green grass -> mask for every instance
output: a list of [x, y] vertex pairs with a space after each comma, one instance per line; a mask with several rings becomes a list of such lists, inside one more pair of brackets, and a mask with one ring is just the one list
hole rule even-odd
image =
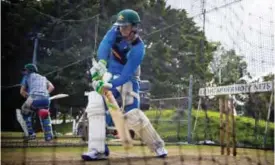
[[[58, 147], [54, 148], [48, 147], [38, 147], [36, 148], [2, 148], [2, 151], [9, 152], [23, 152], [21, 151], [33, 152], [37, 153], [42, 152], [42, 153], [49, 152], [53, 152], [53, 150], [56, 152], [75, 152], [86, 151], [87, 149], [87, 147]], [[200, 146], [194, 145], [183, 145], [179, 147], [180, 146], [169, 145], [171, 146], [166, 146], [166, 149], [170, 150], [171, 149], [193, 150], [197, 151], [198, 150], [212, 150], [218, 153], [220, 152], [220, 147], [213, 146], [209, 146], [201, 145]], [[109, 149], [115, 151], [125, 151], [125, 149], [121, 146], [109, 146]], [[131, 152], [142, 150], [143, 147], [140, 146], [136, 146], [131, 149]], [[239, 151], [240, 153], [245, 150], [246, 153], [254, 152], [257, 150], [251, 149], [240, 149]], [[269, 151], [264, 151], [267, 153], [272, 154], [275, 152]], [[146, 149], [147, 151], [147, 147], [144, 147]]]
[[[65, 147], [43, 148], [2, 148], [1, 156], [1, 160], [2, 164], [70, 164], [113, 164], [129, 164], [129, 160], [133, 164], [143, 164], [146, 160], [146, 164], [150, 165], [161, 164], [182, 164], [184, 160], [184, 164], [202, 164], [200, 165], [216, 164], [216, 162], [222, 162], [218, 164], [240, 164], [244, 165], [251, 164], [274, 164], [274, 152], [270, 151], [259, 150], [251, 149], [237, 149], [237, 157], [229, 156], [220, 156], [220, 147], [213, 146], [189, 145], [185, 145], [181, 146], [165, 146], [168, 151], [169, 155], [165, 160], [161, 159], [153, 159], [152, 156], [155, 156], [154, 152], [150, 152], [147, 147], [135, 146], [130, 150], [126, 152], [122, 146], [110, 146], [110, 162], [103, 161], [87, 162], [84, 163], [81, 159], [81, 155], [83, 152], [87, 152], [87, 147]], [[144, 159], [144, 157], [147, 157], [150, 156], [150, 159]]]
[[[54, 131], [58, 131], [56, 132], [63, 134], [70, 132], [72, 132], [72, 122], [67, 122], [69, 123], [55, 124], [53, 126]], [[1, 136], [4, 137], [23, 137], [23, 132], [1, 132]], [[39, 137], [44, 137], [44, 136], [43, 132], [36, 132], [36, 136]]]
[[[155, 128], [164, 140], [173, 142], [180, 141], [186, 141], [188, 127], [187, 122], [179, 122], [174, 119], [175, 115], [175, 110], [163, 110], [159, 111], [155, 110], [149, 110], [144, 113], [151, 119], [158, 119], [152, 122]], [[255, 121], [253, 118], [240, 116], [241, 117], [236, 117], [236, 137], [237, 143], [242, 144], [246, 146], [263, 146], [265, 125], [265, 121], [261, 120], [259, 121], [256, 135], [254, 132], [254, 127]], [[195, 131], [193, 131], [192, 138], [193, 142], [207, 139], [219, 143], [220, 136], [220, 116], [219, 112], [210, 111], [206, 112], [209, 118], [209, 122], [205, 122], [205, 114], [203, 111], [199, 111], [198, 114], [197, 123]], [[64, 124], [55, 125], [54, 128], [58, 133], [64, 134], [72, 131], [72, 123], [66, 123]], [[267, 139], [267, 146], [272, 147], [274, 146], [274, 123], [269, 123], [268, 127], [269, 127]], [[2, 136], [23, 136], [22, 132], [2, 132]], [[192, 131], [194, 127], [195, 118], [197, 114], [197, 110], [193, 110], [192, 115]], [[187, 120], [187, 114], [184, 114], [181, 120]], [[42, 132], [37, 135], [43, 137]]]
[[64, 133], [72, 132], [72, 122], [68, 122], [68, 123], [57, 124], [52, 127], [54, 127], [54, 131], [55, 130], [59, 133], [66, 134]]
[[[187, 122], [182, 122], [180, 123], [176, 120], [174, 120], [175, 110], [162, 110], [161, 112], [154, 110], [149, 110], [144, 113], [151, 119], [159, 119], [159, 122], [153, 122], [153, 124], [156, 129], [165, 140], [172, 141], [186, 140], [187, 134]], [[260, 120], [257, 127], [257, 133], [254, 133], [255, 119], [248, 117], [237, 116], [236, 119], [236, 137], [237, 143], [252, 146], [262, 146], [264, 140], [265, 120]], [[220, 116], [219, 112], [209, 111], [207, 113], [210, 121], [206, 122], [205, 113], [204, 111], [199, 111], [198, 115], [196, 128], [192, 135], [193, 141], [198, 141], [206, 139], [214, 141], [219, 143], [220, 133]], [[268, 127], [269, 127], [267, 139], [267, 146], [274, 146], [274, 123], [269, 123]], [[194, 127], [195, 118], [197, 114], [197, 111], [193, 110], [192, 115], [192, 131]], [[181, 120], [187, 120], [187, 114], [184, 114]], [[162, 120], [171, 120], [171, 122], [161, 121]]]
[[[1, 132], [1, 137], [23, 137], [23, 132]], [[37, 135], [35, 136], [40, 137], [44, 137], [44, 134], [41, 132], [39, 132], [35, 134]]]

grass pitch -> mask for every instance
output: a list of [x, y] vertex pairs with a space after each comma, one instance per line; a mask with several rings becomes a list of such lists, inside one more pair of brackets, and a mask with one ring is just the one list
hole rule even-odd
[[5, 165], [18, 164], [32, 164], [37, 165], [44, 164], [46, 165], [53, 164], [57, 165], [74, 164], [111, 165], [124, 165], [128, 164], [135, 165], [143, 165], [141, 164], [152, 165], [170, 164], [177, 165], [193, 165], [197, 164], [204, 165], [224, 165], [228, 164], [241, 165], [274, 165], [274, 152], [270, 151], [257, 150], [253, 149], [237, 149], [238, 154], [236, 157], [223, 155], [220, 155], [220, 147], [188, 145], [184, 145], [182, 146], [166, 146], [170, 156], [164, 159], [155, 158], [153, 153], [148, 150], [147, 147], [137, 146], [126, 152], [121, 146], [110, 146], [111, 153], [109, 159], [100, 161], [90, 162], [85, 162], [81, 160], [81, 154], [87, 151], [87, 147], [63, 147], [41, 148], [2, 148], [1, 157], [1, 164]]

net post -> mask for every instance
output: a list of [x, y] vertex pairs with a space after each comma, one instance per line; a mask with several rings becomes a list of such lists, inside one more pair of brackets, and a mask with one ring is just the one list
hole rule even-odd
[[232, 142], [233, 156], [236, 156], [237, 155], [236, 142], [236, 130], [235, 125], [236, 127], [236, 122], [234, 114], [234, 108], [235, 108], [233, 103], [233, 99], [231, 97], [230, 99], [230, 108], [229, 106], [231, 113], [232, 129]]
[[224, 155], [224, 123], [223, 119], [224, 107], [223, 97], [221, 95], [219, 98], [219, 103], [220, 119], [220, 141], [221, 151], [221, 155]]
[[230, 150], [231, 132], [230, 133], [231, 126], [231, 122], [229, 117], [231, 113], [230, 114], [230, 109], [228, 105], [228, 96], [225, 96], [224, 99], [225, 117], [226, 116], [225, 128], [226, 136], [226, 143], [227, 155], [230, 155]]

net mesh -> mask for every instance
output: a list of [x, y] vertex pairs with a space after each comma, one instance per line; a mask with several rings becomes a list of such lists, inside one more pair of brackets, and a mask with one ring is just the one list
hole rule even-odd
[[[167, 82], [158, 82], [164, 89], [151, 97], [150, 102], [150, 109], [144, 111], [156, 130], [166, 143], [166, 148], [169, 153], [167, 158], [161, 159], [155, 158], [155, 153], [150, 152], [137, 136], [134, 136], [135, 144], [134, 148], [128, 151], [123, 149], [114, 128], [107, 128], [107, 137], [106, 142], [109, 146], [111, 151], [110, 158], [104, 161], [92, 162], [90, 164], [176, 164], [223, 165], [227, 164], [252, 165], [274, 164], [274, 98], [271, 92], [251, 94], [235, 95], [234, 106], [236, 140], [237, 156], [227, 155], [227, 146], [221, 144], [221, 129], [227, 129], [226, 132], [232, 133], [232, 125], [220, 124], [219, 97], [198, 97], [198, 89], [212, 84], [208, 82], [199, 82], [195, 79], [191, 84], [188, 80], [179, 79], [178, 80], [182, 86], [171, 88], [174, 84]], [[210, 67], [217, 77], [220, 84], [229, 85], [225, 83], [235, 75], [226, 75], [231, 68], [226, 68], [220, 60], [224, 57], [219, 54], [232, 49], [247, 63], [247, 68], [241, 71], [244, 80], [248, 83], [256, 80], [264, 81], [257, 79], [273, 71], [274, 75], [275, 58], [274, 53], [274, 5], [272, 1], [242, 0], [166, 0], [172, 7], [186, 10], [188, 14], [205, 34], [208, 41], [220, 42], [222, 46], [215, 55]], [[82, 161], [80, 155], [87, 150], [87, 133], [74, 135], [75, 125], [82, 114], [78, 114], [76, 119], [65, 120], [64, 114], [68, 119], [71, 115], [69, 111], [52, 115], [53, 127], [56, 138], [51, 142], [45, 142], [40, 129], [37, 138], [28, 142], [23, 142], [21, 132], [1, 132], [2, 164], [87, 164], [86, 162]], [[60, 68], [53, 71], [48, 66], [44, 66], [46, 75], [59, 74], [60, 81], [65, 81], [61, 71], [72, 74], [77, 80], [79, 77], [78, 73], [73, 73], [74, 67], [90, 66], [85, 52], [74, 52], [79, 54], [79, 60], [71, 59], [74, 63], [68, 64], [61, 60], [51, 61], [53, 68]], [[56, 50], [47, 50], [47, 57], [67, 48], [66, 44], [77, 38], [73, 33], [67, 34], [65, 30], [64, 34], [65, 38], [61, 40], [41, 40], [41, 44], [49, 42], [56, 46]], [[89, 19], [89, 23], [82, 21], [76, 28], [91, 29], [88, 34], [96, 39], [92, 42], [96, 50], [99, 39], [97, 35], [100, 23], [97, 16]], [[158, 24], [149, 32], [143, 35], [147, 41], [159, 34], [159, 39], [165, 35], [171, 25]], [[41, 65], [48, 62], [46, 57], [40, 59]], [[225, 155], [221, 154], [221, 146], [225, 146]], [[199, 45], [198, 49], [202, 49], [202, 56], [204, 56], [203, 45]], [[189, 84], [193, 91], [191, 96], [189, 92]], [[93, 52], [91, 47], [83, 50]], [[82, 129], [87, 131], [87, 119], [86, 124]], [[83, 112], [83, 106], [77, 108]], [[108, 29], [101, 29], [102, 34]], [[238, 102], [246, 102], [245, 106]], [[204, 37], [195, 36], [200, 40]], [[54, 108], [58, 109], [58, 102]], [[35, 122], [39, 124], [37, 116]], [[170, 88], [175, 90], [169, 93]], [[186, 37], [192, 37], [186, 33]], [[142, 25], [146, 27], [149, 23]], [[5, 93], [4, 97], [10, 95]], [[71, 104], [68, 100], [66, 104]], [[232, 146], [232, 141], [228, 143]]]

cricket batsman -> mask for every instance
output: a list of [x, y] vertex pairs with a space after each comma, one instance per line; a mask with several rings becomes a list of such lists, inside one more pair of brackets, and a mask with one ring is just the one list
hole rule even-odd
[[39, 117], [42, 129], [44, 131], [44, 135], [45, 141], [49, 141], [53, 139], [52, 125], [51, 122], [49, 110], [50, 101], [49, 99], [49, 95], [54, 89], [53, 84], [45, 77], [39, 74], [36, 65], [32, 64], [26, 64], [22, 72], [24, 76], [21, 82], [21, 86], [20, 93], [26, 100], [21, 109], [16, 110], [17, 119], [21, 126], [24, 132], [24, 136], [25, 140], [35, 139], [36, 135], [33, 129], [32, 124], [32, 113], [37, 112]]
[[[108, 157], [109, 151], [105, 141], [106, 131], [105, 133], [106, 122], [108, 125], [112, 122], [106, 107], [106, 103], [101, 95], [104, 90], [110, 90], [116, 99], [122, 99], [122, 107], [128, 128], [133, 130], [146, 144], [153, 153], [154, 151], [157, 157], [166, 157], [168, 153], [164, 147], [165, 146], [164, 142], [154, 128], [145, 114], [140, 109], [139, 87], [140, 67], [145, 54], [145, 48], [144, 43], [138, 34], [138, 26], [141, 22], [138, 13], [135, 11], [130, 9], [126, 9], [119, 12], [115, 23], [104, 37], [99, 46], [98, 51], [98, 63], [90, 69], [93, 81], [93, 86], [95, 90], [90, 94], [88, 99], [89, 101], [86, 110], [89, 122], [89, 129], [88, 152], [82, 154], [82, 159], [87, 160], [93, 160], [104, 159]], [[101, 79], [105, 72], [108, 72], [112, 74], [112, 79], [107, 83], [102, 80]]]

